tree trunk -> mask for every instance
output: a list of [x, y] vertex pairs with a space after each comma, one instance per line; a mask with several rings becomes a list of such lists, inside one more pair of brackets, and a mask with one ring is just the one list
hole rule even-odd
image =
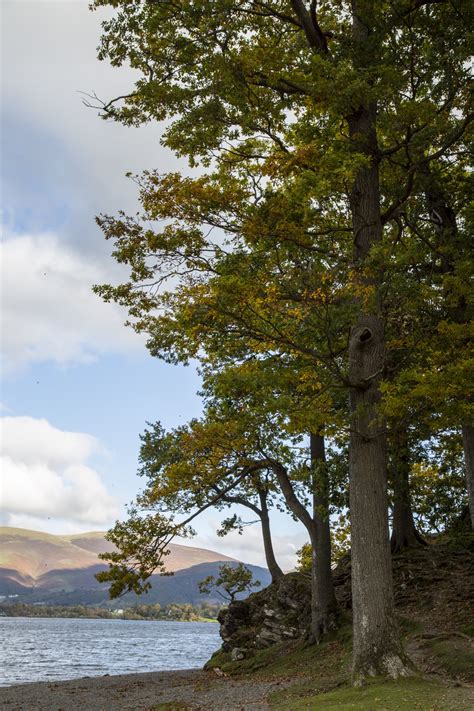
[[277, 563], [274, 552], [271, 533], [267, 500], [268, 494], [268, 490], [262, 485], [255, 484], [259, 498], [260, 508], [240, 495], [226, 495], [221, 497], [223, 501], [232, 504], [237, 504], [250, 509], [259, 517], [261, 524], [262, 535], [267, 566], [272, 578], [272, 582], [274, 582], [283, 576], [283, 572]]
[[400, 428], [394, 432], [392, 439], [392, 484], [394, 496], [391, 544], [392, 553], [397, 553], [407, 548], [423, 545], [428, 545], [416, 529], [412, 510], [409, 478], [410, 472], [410, 464], [409, 445], [406, 428]]
[[[336, 619], [335, 612], [336, 612], [334, 592], [330, 564], [330, 538], [325, 543], [324, 538], [329, 531], [329, 523], [328, 516], [324, 526], [324, 518], [320, 517], [320, 526], [316, 524], [315, 520], [296, 496], [286, 468], [278, 462], [272, 460], [271, 464], [288, 507], [295, 516], [305, 527], [309, 535], [312, 548], [312, 589], [311, 608], [312, 612], [311, 627], [311, 637], [315, 642], [320, 640], [322, 632], [333, 627]], [[318, 554], [320, 537], [321, 536], [324, 550], [321, 559]], [[321, 603], [318, 601], [321, 594]]]
[[[384, 325], [375, 294], [371, 307], [359, 300], [359, 315], [350, 335], [349, 346], [349, 378], [351, 383], [350, 496], [353, 622], [353, 679], [355, 684], [361, 684], [367, 676], [379, 674], [396, 678], [408, 672], [395, 619], [388, 523], [386, 432], [378, 410], [380, 398], [379, 384], [385, 365]], [[381, 241], [382, 233], [376, 128], [376, 107], [372, 102], [358, 107], [348, 118], [350, 136], [356, 151], [366, 157], [366, 163], [356, 171], [350, 197], [356, 266], [362, 288], [378, 290], [379, 278], [370, 278], [364, 272], [372, 247]], [[377, 45], [369, 31], [374, 13], [374, 3], [366, 0], [352, 0], [354, 55], [354, 67], [364, 71], [377, 61]]]
[[264, 549], [267, 566], [272, 578], [272, 582], [275, 582], [283, 577], [283, 573], [276, 560], [273, 547], [270, 528], [270, 523], [267, 502], [267, 495], [265, 491], [260, 490], [258, 491], [260, 502], [260, 514], [262, 534], [264, 546]]
[[474, 427], [469, 424], [464, 424], [462, 428], [464, 450], [465, 470], [466, 483], [468, 494], [468, 501], [472, 527], [474, 531]]
[[[378, 386], [375, 378], [370, 378], [366, 387], [354, 388], [351, 393], [352, 429], [350, 448], [350, 496], [353, 628], [353, 673], [355, 683], [361, 683], [365, 677], [379, 674], [397, 677], [405, 672], [405, 663], [394, 613], [391, 559], [388, 529], [388, 505], [386, 471], [386, 440], [384, 426], [378, 419], [377, 404], [379, 400]], [[364, 316], [359, 318], [359, 326], [353, 329], [350, 342], [350, 377], [365, 380], [383, 366], [383, 326], [377, 317]]]
[[311, 608], [312, 612], [311, 629], [311, 634], [313, 641], [318, 642], [322, 636], [337, 626], [337, 604], [334, 589], [331, 565], [331, 546], [329, 512], [329, 485], [327, 473], [324, 465], [326, 461], [324, 436], [311, 433], [310, 439], [311, 463], [315, 470], [313, 474], [313, 503], [314, 541], [312, 548], [312, 587]]

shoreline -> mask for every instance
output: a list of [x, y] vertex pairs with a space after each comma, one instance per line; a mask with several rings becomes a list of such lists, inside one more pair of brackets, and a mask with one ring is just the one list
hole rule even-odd
[[184, 709], [206, 709], [218, 711], [262, 711], [268, 708], [266, 698], [271, 691], [281, 688], [281, 681], [260, 681], [236, 679], [225, 676], [219, 676], [214, 672], [196, 668], [190, 669], [85, 677], [64, 681], [27, 682], [6, 687], [0, 687], [0, 706], [9, 711], [51, 711], [61, 709], [65, 711], [109, 711], [113, 709], [128, 711], [149, 711], [162, 704], [173, 702], [182, 704]]
[[80, 620], [84, 619], [88, 620], [109, 621], [113, 621], [118, 620], [122, 621], [143, 622], [169, 622], [192, 623], [209, 623], [218, 624], [219, 622], [217, 618], [202, 618], [189, 620], [168, 618], [150, 618], [130, 617], [119, 615], [114, 615], [101, 617], [97, 616], [88, 616], [84, 615], [80, 616], [56, 615], [0, 615], [0, 619], [63, 619]]

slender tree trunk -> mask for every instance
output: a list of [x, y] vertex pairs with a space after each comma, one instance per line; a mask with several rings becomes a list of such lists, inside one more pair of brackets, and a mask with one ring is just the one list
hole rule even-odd
[[274, 552], [270, 528], [270, 523], [267, 502], [267, 496], [265, 491], [260, 490], [258, 491], [260, 502], [260, 514], [262, 534], [264, 546], [264, 549], [267, 566], [272, 578], [272, 582], [275, 582], [283, 577], [283, 573], [276, 560]]
[[412, 510], [409, 478], [410, 472], [410, 459], [408, 438], [406, 428], [402, 427], [395, 431], [391, 439], [392, 451], [392, 484], [394, 496], [391, 544], [392, 553], [396, 553], [408, 548], [427, 544], [417, 530], [415, 524]]
[[283, 573], [276, 560], [274, 552], [270, 526], [269, 514], [267, 501], [268, 491], [262, 484], [259, 485], [255, 484], [259, 498], [260, 508], [250, 501], [239, 495], [228, 495], [222, 496], [222, 500], [228, 503], [240, 505], [250, 509], [259, 517], [261, 524], [262, 535], [267, 566], [272, 578], [272, 582], [274, 582], [282, 577]]
[[465, 423], [462, 428], [464, 450], [465, 470], [466, 483], [468, 494], [468, 499], [472, 527], [474, 531], [474, 426]]
[[311, 433], [310, 438], [311, 461], [314, 469], [313, 476], [313, 508], [314, 536], [315, 540], [312, 546], [312, 585], [311, 608], [312, 612], [311, 635], [314, 641], [318, 642], [322, 636], [337, 626], [337, 604], [334, 589], [331, 566], [331, 546], [329, 512], [329, 482], [325, 466], [326, 460], [324, 436]]
[[[312, 564], [312, 603], [311, 636], [314, 642], [319, 640], [323, 631], [333, 628], [336, 620], [336, 607], [332, 605], [332, 600], [335, 599], [330, 564], [330, 540], [326, 541], [325, 548], [326, 558], [324, 553], [320, 560], [318, 555], [319, 545], [319, 536], [322, 535], [324, 544], [324, 534], [323, 516], [320, 520], [321, 528], [317, 525], [313, 517], [297, 497], [287, 471], [285, 467], [278, 462], [272, 461], [272, 466], [288, 507], [295, 516], [305, 527], [309, 535], [313, 553]], [[329, 530], [329, 522], [327, 516], [326, 529]], [[322, 594], [322, 602], [315, 598]]]
[[[353, 625], [353, 682], [360, 685], [367, 676], [380, 675], [395, 677], [408, 673], [395, 619], [388, 521], [386, 434], [378, 409], [380, 398], [379, 384], [385, 365], [384, 324], [375, 298], [372, 306], [360, 303], [359, 315], [350, 335], [349, 348], [349, 376], [351, 383], [350, 497]], [[372, 247], [381, 241], [382, 234], [376, 128], [376, 105], [369, 103], [362, 105], [348, 117], [349, 131], [355, 150], [366, 156], [367, 162], [357, 170], [350, 197], [355, 249], [355, 261], [361, 284], [366, 290], [377, 289], [379, 280], [364, 273]], [[365, 70], [377, 61], [377, 46], [369, 31], [375, 11], [373, 0], [352, 0], [354, 55], [354, 67]]]

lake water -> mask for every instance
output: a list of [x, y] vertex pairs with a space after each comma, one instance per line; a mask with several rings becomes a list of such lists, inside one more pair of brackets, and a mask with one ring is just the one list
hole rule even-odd
[[214, 623], [158, 621], [106, 620], [48, 618], [14, 618], [0, 617], [0, 686], [33, 681], [46, 681], [118, 674], [201, 667], [220, 646], [219, 625]]

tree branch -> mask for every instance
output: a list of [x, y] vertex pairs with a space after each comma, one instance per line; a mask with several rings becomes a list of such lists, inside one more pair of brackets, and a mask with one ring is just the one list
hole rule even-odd
[[302, 0], [291, 0], [292, 7], [302, 27], [310, 47], [327, 54], [328, 48], [326, 39], [317, 21], [316, 10], [316, 3], [314, 0], [311, 4], [311, 10], [309, 13]]

